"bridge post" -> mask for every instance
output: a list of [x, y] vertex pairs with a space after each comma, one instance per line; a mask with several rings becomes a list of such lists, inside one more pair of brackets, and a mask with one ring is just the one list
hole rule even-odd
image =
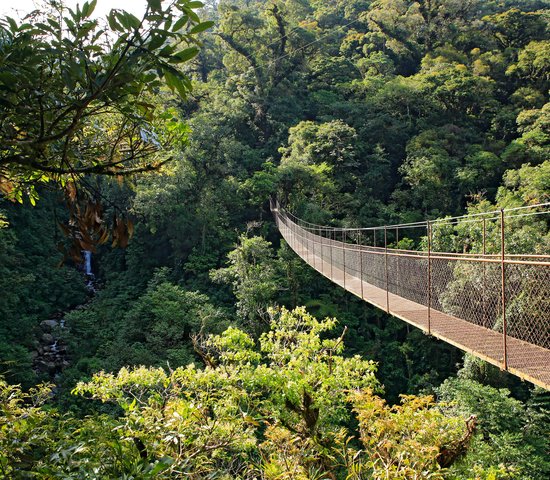
[[325, 257], [324, 247], [323, 236], [324, 238], [323, 232], [324, 234], [324, 228], [319, 227], [319, 235], [321, 238], [321, 272], [324, 276], [325, 272], [325, 266], [324, 255]]
[[309, 232], [311, 249], [310, 254], [311, 252], [311, 262], [314, 269], [316, 269], [315, 247], [315, 229], [310, 227], [310, 231]]
[[295, 252], [298, 253], [298, 248], [297, 235], [298, 233], [297, 228], [298, 226], [296, 222], [294, 221], [292, 221], [291, 230], [291, 240], [293, 244], [293, 248], [297, 251]]
[[291, 226], [291, 240], [293, 244], [293, 248], [295, 248], [297, 252], [298, 251], [299, 245], [298, 246], [297, 236], [298, 234], [297, 229], [297, 225], [294, 221], [293, 224]]
[[317, 271], [320, 271], [322, 264], [319, 266], [316, 265], [320, 262], [318, 262], [319, 254], [319, 238], [321, 235], [321, 228], [317, 228], [315, 232], [315, 244], [313, 252], [315, 253], [315, 266], [317, 269]]
[[385, 224], [384, 229], [384, 238], [385, 260], [385, 269], [386, 291], [386, 308], [388, 314], [389, 312], [389, 282], [388, 261], [387, 236], [387, 227]]
[[317, 271], [317, 265], [316, 246], [317, 242], [316, 239], [317, 235], [315, 226], [313, 226], [312, 231], [313, 249], [312, 254], [313, 252], [313, 261], [314, 267]]
[[[396, 281], [397, 286], [396, 290], [398, 295], [401, 296], [400, 279], [400, 254], [398, 250], [398, 254], [396, 262], [397, 262]], [[399, 245], [399, 226], [396, 226], [396, 244], [397, 248], [399, 248], [398, 243]]]
[[320, 257], [319, 255], [320, 263], [320, 273], [324, 274], [323, 257], [323, 231], [322, 227], [319, 227], [318, 233], [319, 232], [320, 252]]
[[[482, 305], [483, 325], [485, 328], [489, 327], [488, 323], [486, 303], [486, 263], [485, 260], [482, 264], [483, 271], [482, 288]], [[484, 260], [486, 255], [486, 219], [487, 218], [483, 217], [482, 224], [482, 252]]]
[[503, 369], [507, 370], [508, 366], [507, 357], [507, 332], [506, 309], [506, 280], [505, 257], [505, 233], [504, 229], [505, 225], [504, 220], [504, 209], [500, 209], [501, 250], [501, 291], [502, 313], [503, 348]]
[[296, 238], [297, 236], [297, 226], [296, 222], [293, 221], [291, 227], [291, 235], [290, 235], [292, 243], [293, 243], [293, 247], [296, 251], [298, 254], [298, 243]]
[[290, 232], [290, 239], [292, 240], [292, 244], [294, 248], [298, 251], [299, 245], [298, 246], [298, 241], [296, 238], [298, 235], [298, 226], [296, 222], [292, 222], [292, 224]]
[[314, 248], [315, 248], [313, 236], [314, 235], [309, 227], [308, 228], [309, 247], [310, 259], [310, 265], [314, 267], [315, 269], [315, 263]]
[[309, 263], [309, 239], [307, 235], [307, 229], [306, 231], [303, 225], [301, 225], [300, 238], [301, 236], [301, 246], [305, 255], [305, 260], [308, 265]]
[[307, 249], [305, 245], [306, 240], [307, 240], [305, 236], [305, 232], [298, 224], [295, 229], [295, 240], [299, 246], [302, 253], [302, 254], [306, 256], [306, 257], [302, 257], [306, 262], [307, 263]]
[[432, 239], [431, 230], [432, 230], [430, 221], [427, 221], [427, 232], [428, 254], [428, 261], [427, 284], [427, 319], [428, 325], [427, 323], [428, 334], [431, 334], [431, 285], [432, 281], [431, 274], [431, 259]]
[[304, 229], [304, 230], [306, 234], [307, 247], [306, 245], [307, 253], [307, 260], [310, 266], [311, 266], [311, 238], [310, 234], [309, 229]]
[[321, 258], [320, 256], [321, 262], [321, 272], [324, 276], [325, 273], [324, 260], [324, 242], [323, 240], [324, 236], [323, 234], [324, 230], [321, 226], [319, 229], [319, 230], [321, 245]]
[[360, 269], [361, 293], [361, 297], [364, 301], [364, 297], [363, 274], [363, 254], [362, 243], [363, 237], [362, 230], [359, 230], [358, 242], [359, 242]]
[[321, 227], [318, 227], [317, 234], [317, 250], [319, 250], [319, 245], [320, 247], [320, 255], [319, 253], [317, 254], [319, 266], [318, 269], [319, 272], [322, 272], [322, 244]]
[[346, 271], [345, 252], [345, 247], [346, 233], [345, 229], [342, 229], [342, 240], [343, 260], [343, 286], [345, 290], [346, 288]]
[[333, 249], [334, 245], [333, 238], [335, 234], [334, 233], [334, 229], [330, 229], [332, 230], [329, 230], [330, 240], [330, 277], [332, 281], [333, 279]]
[[305, 260], [309, 265], [309, 252], [308, 245], [309, 245], [308, 241], [307, 232], [303, 227], [303, 225], [300, 226], [301, 230], [300, 233], [301, 245], [303, 252], [305, 255]]
[[304, 255], [304, 259], [306, 263], [308, 263], [309, 253], [308, 254], [307, 242], [308, 240], [306, 235], [307, 233], [303, 228], [301, 225], [300, 227], [296, 229], [297, 239], [300, 243], [301, 250]]
[[304, 230], [302, 225], [298, 224], [298, 228], [296, 228], [297, 241], [301, 244], [300, 245], [301, 250], [304, 255], [304, 259], [307, 264], [308, 262], [307, 237], [306, 234], [307, 232]]

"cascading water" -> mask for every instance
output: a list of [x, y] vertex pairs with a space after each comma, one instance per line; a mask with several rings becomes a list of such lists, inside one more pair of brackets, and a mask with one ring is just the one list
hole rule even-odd
[[87, 283], [87, 288], [95, 292], [95, 276], [92, 269], [92, 252], [87, 250], [83, 250], [84, 258], [84, 269], [88, 280]]
[[91, 276], [93, 276], [91, 261], [92, 257], [92, 252], [87, 250], [84, 250], [85, 264], [85, 271], [86, 275]]
[[[39, 338], [38, 344], [36, 348], [32, 353], [33, 363], [33, 369], [40, 374], [48, 374], [51, 380], [54, 384], [59, 383], [59, 376], [64, 369], [70, 366], [70, 357], [67, 351], [67, 347], [66, 342], [61, 331], [66, 327], [65, 312], [61, 312], [53, 318], [50, 318], [41, 322], [40, 327], [43, 333]], [[90, 293], [89, 298], [96, 293], [96, 280], [92, 266], [92, 252], [87, 250], [82, 250], [83, 263], [78, 268], [85, 274], [86, 286]], [[52, 393], [56, 393], [58, 387], [55, 387]], [[82, 305], [76, 308], [81, 308], [85, 305]]]

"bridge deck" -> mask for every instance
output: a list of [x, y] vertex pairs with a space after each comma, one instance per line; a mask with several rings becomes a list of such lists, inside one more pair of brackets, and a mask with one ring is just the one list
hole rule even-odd
[[[300, 242], [296, 242], [284, 225], [279, 225], [281, 233], [287, 242], [300, 257], [316, 270], [340, 286], [371, 304], [438, 338], [501, 368], [503, 367], [503, 334], [496, 331], [482, 327], [432, 308], [428, 323], [428, 307], [396, 295], [370, 284], [324, 260]], [[550, 389], [550, 350], [507, 336], [507, 370], [520, 377], [544, 388]]]

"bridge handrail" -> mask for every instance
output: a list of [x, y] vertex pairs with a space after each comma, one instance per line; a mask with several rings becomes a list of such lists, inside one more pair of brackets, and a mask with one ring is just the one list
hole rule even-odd
[[[432, 259], [449, 260], [459, 260], [473, 262], [481, 262], [499, 264], [503, 262], [500, 254], [453, 253], [433, 251], [429, 252], [420, 250], [408, 250], [360, 245], [353, 243], [347, 243], [313, 234], [314, 237], [327, 239], [331, 243], [324, 243], [353, 252], [365, 252], [376, 255], [386, 255], [394, 257], [422, 258], [427, 259], [430, 254]], [[550, 266], [550, 255], [516, 254], [504, 254], [504, 263], [508, 264]], [[520, 258], [533, 258], [548, 259], [548, 261], [535, 261], [517, 260]], [[307, 236], [298, 233], [299, 237], [308, 240]], [[299, 228], [306, 232], [311, 233], [301, 227], [297, 224], [292, 222]], [[323, 245], [323, 242], [317, 242], [317, 244]]]
[[494, 215], [491, 217], [480, 218], [489, 221], [494, 220], [498, 221], [502, 212], [507, 219], [538, 215], [549, 213], [548, 210], [512, 215], [506, 215], [506, 213], [544, 207], [550, 207], [550, 202], [547, 202], [510, 208], [506, 208], [484, 212], [480, 212], [451, 217], [443, 217], [437, 219], [406, 223], [382, 225], [370, 227], [337, 227], [313, 223], [302, 219], [293, 214], [277, 203], [277, 209], [284, 211], [287, 216], [296, 220], [296, 224], [304, 228], [304, 224], [314, 227], [332, 231], [338, 231], [355, 232], [391, 229], [426, 228], [427, 224], [435, 225], [441, 223], [449, 223], [455, 221], [462, 220], [460, 224], [479, 221], [476, 217], [483, 217], [489, 215]]

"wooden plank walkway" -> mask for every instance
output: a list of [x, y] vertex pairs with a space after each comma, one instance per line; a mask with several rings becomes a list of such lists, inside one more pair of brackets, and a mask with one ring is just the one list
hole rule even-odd
[[[370, 284], [324, 260], [301, 243], [295, 241], [294, 237], [284, 224], [279, 224], [280, 232], [290, 246], [304, 261], [333, 282], [367, 302], [420, 329], [464, 351], [472, 354], [502, 369], [503, 365], [503, 334], [496, 331], [482, 327], [432, 308], [428, 326], [428, 307], [396, 295]], [[507, 371], [523, 379], [550, 390], [550, 350], [507, 336]]]

